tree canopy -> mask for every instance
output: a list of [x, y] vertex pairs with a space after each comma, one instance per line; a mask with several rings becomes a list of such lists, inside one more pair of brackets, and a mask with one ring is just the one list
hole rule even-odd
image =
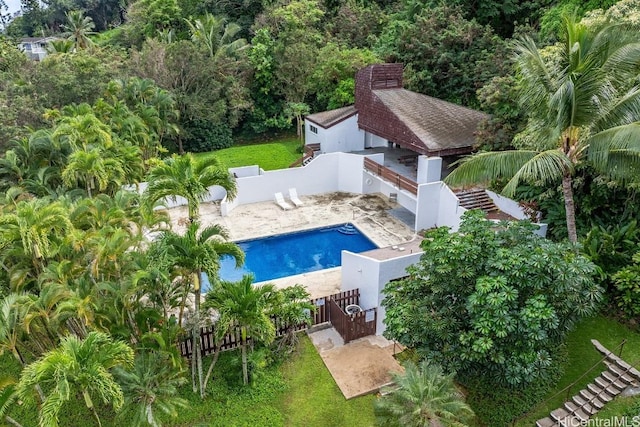
[[418, 351], [422, 356], [441, 364], [447, 371], [478, 375], [512, 385], [523, 384], [544, 376], [557, 347], [577, 320], [594, 312], [602, 296], [602, 290], [594, 283], [595, 266], [566, 243], [554, 243], [533, 234], [531, 225], [515, 223], [497, 225], [485, 219], [480, 211], [472, 211], [466, 214], [458, 232], [452, 232], [445, 227], [427, 231], [421, 246], [424, 251], [419, 263], [408, 268], [408, 278], [391, 282], [384, 287], [386, 336]]

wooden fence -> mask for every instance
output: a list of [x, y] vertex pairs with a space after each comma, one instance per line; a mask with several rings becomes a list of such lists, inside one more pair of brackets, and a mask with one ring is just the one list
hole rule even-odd
[[417, 195], [418, 187], [417, 183], [404, 176], [399, 174], [384, 166], [368, 158], [364, 158], [364, 166], [366, 170], [396, 185], [399, 189], [403, 189]]
[[[344, 310], [347, 305], [358, 304], [359, 300], [359, 289], [356, 289], [335, 294], [325, 297], [313, 299], [311, 302], [315, 307], [311, 314], [311, 320], [310, 325], [305, 323], [294, 325], [293, 330], [298, 331], [306, 329], [310, 326], [312, 326], [332, 321], [330, 307], [332, 302], [337, 305], [344, 315]], [[225, 351], [234, 349], [240, 346], [241, 342], [240, 329], [237, 325], [233, 331], [224, 336], [220, 341], [216, 343], [215, 336], [216, 331], [213, 325], [206, 327], [202, 327], [200, 331], [201, 343], [201, 353], [204, 357], [217, 351]], [[178, 342], [178, 346], [183, 357], [190, 358], [193, 353], [193, 341], [191, 335]], [[284, 336], [290, 331], [290, 327], [278, 317], [272, 316], [271, 319], [276, 329], [276, 338]], [[375, 334], [375, 321], [373, 324], [373, 332], [368, 334]], [[251, 338], [249, 337], [247, 342], [251, 343]], [[343, 319], [339, 315], [336, 319]], [[362, 328], [358, 327], [359, 332]]]
[[353, 314], [347, 314], [339, 305], [335, 300], [330, 301], [331, 320], [331, 324], [341, 336], [346, 344], [353, 340], [375, 334], [376, 330], [377, 313], [377, 309], [375, 308]]

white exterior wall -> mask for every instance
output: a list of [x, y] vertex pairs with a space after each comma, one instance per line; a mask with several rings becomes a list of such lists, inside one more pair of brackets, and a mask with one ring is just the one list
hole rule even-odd
[[374, 134], [368, 132], [364, 132], [365, 136], [364, 137], [364, 144], [365, 148], [384, 147], [388, 147], [388, 140]]
[[[326, 130], [318, 125], [307, 120], [304, 121], [305, 127], [305, 144], [322, 144], [325, 138], [325, 134]], [[315, 133], [310, 130], [310, 126], [313, 126], [317, 128], [317, 133]]]
[[[219, 200], [223, 200], [226, 196], [226, 191], [223, 187], [219, 186], [211, 186], [209, 189], [209, 194], [202, 200], [205, 202], [210, 202]], [[166, 208], [172, 208], [187, 205], [187, 201], [185, 198], [178, 196], [174, 197], [168, 197], [161, 201], [161, 206], [164, 206]], [[148, 185], [148, 182], [142, 182], [137, 185], [137, 191], [141, 194], [144, 192]], [[124, 186], [123, 188], [130, 191], [136, 191], [136, 186]]]
[[251, 166], [247, 166], [241, 167], [229, 168], [228, 171], [237, 178], [241, 178], [251, 176], [255, 176], [259, 175], [264, 172], [259, 166], [255, 165]]
[[[305, 121], [305, 144], [310, 144], [319, 143], [321, 146], [320, 150], [322, 153], [359, 151], [364, 149], [364, 132], [358, 128], [357, 121], [357, 114], [325, 129], [316, 124], [309, 121]], [[310, 126], [317, 127], [318, 134], [311, 132]]]
[[383, 295], [382, 290], [389, 281], [407, 276], [406, 268], [419, 260], [422, 252], [410, 253], [404, 256], [388, 260], [382, 261], [369, 258], [364, 255], [342, 251], [342, 275], [341, 290], [343, 291], [360, 288], [360, 305], [364, 310], [378, 306], [377, 315], [376, 335], [382, 335], [385, 329], [383, 321], [385, 317], [385, 309], [382, 305]]
[[458, 199], [448, 186], [443, 183], [440, 183], [441, 187], [438, 211], [438, 221], [437, 226], [449, 226], [453, 231], [457, 231], [461, 222], [461, 218], [466, 209], [460, 206]]
[[417, 179], [417, 183], [419, 184], [437, 182], [441, 181], [442, 162], [442, 158], [438, 157], [429, 157], [421, 154], [418, 158]]
[[287, 197], [289, 188], [295, 187], [299, 195], [310, 195], [341, 191], [358, 193], [362, 192], [362, 173], [363, 157], [358, 155], [343, 153], [332, 153], [319, 156], [303, 167], [276, 170], [272, 171], [262, 171], [260, 175], [241, 177], [237, 179], [237, 198], [230, 202], [224, 199], [220, 206], [223, 217], [239, 205], [274, 200], [274, 193], [281, 192]]
[[417, 206], [416, 213], [415, 230], [418, 231], [431, 228], [438, 226], [439, 214], [439, 206], [442, 187], [441, 183], [437, 182], [437, 183], [420, 184], [418, 188]]
[[[486, 190], [487, 195], [491, 198], [496, 206], [502, 211], [517, 219], [522, 220], [530, 219], [524, 212], [521, 206], [515, 201], [488, 190]], [[542, 237], [546, 237], [546, 233], [548, 228], [548, 224], [542, 223], [535, 223], [539, 228], [534, 233]]]

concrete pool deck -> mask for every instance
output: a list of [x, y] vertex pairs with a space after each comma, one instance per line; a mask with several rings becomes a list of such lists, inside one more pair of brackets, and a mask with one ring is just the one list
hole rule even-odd
[[[366, 195], [347, 193], [329, 193], [319, 195], [300, 197], [305, 205], [285, 212], [274, 202], [262, 202], [237, 206], [226, 218], [221, 216], [219, 203], [203, 203], [200, 207], [200, 220], [203, 225], [219, 224], [225, 227], [229, 233], [230, 240], [237, 241], [352, 222], [356, 226], [380, 248], [399, 246], [414, 239], [414, 230], [391, 215], [387, 211], [399, 206], [378, 195], [372, 194]], [[312, 298], [322, 297], [339, 292], [341, 283], [341, 268], [328, 269], [269, 281], [279, 287], [285, 287], [300, 283], [307, 288]], [[168, 210], [173, 230], [177, 232], [185, 232], [187, 221], [187, 207], [183, 206]]]

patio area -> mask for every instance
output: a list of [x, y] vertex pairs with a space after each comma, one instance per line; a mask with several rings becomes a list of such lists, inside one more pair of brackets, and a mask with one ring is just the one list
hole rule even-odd
[[404, 349], [399, 344], [395, 344], [381, 336], [370, 336], [353, 341], [345, 345], [337, 331], [331, 327], [309, 333], [310, 338], [345, 398], [349, 399], [378, 391], [382, 387], [390, 383], [392, 378], [390, 372], [402, 372], [403, 368], [393, 356]]

